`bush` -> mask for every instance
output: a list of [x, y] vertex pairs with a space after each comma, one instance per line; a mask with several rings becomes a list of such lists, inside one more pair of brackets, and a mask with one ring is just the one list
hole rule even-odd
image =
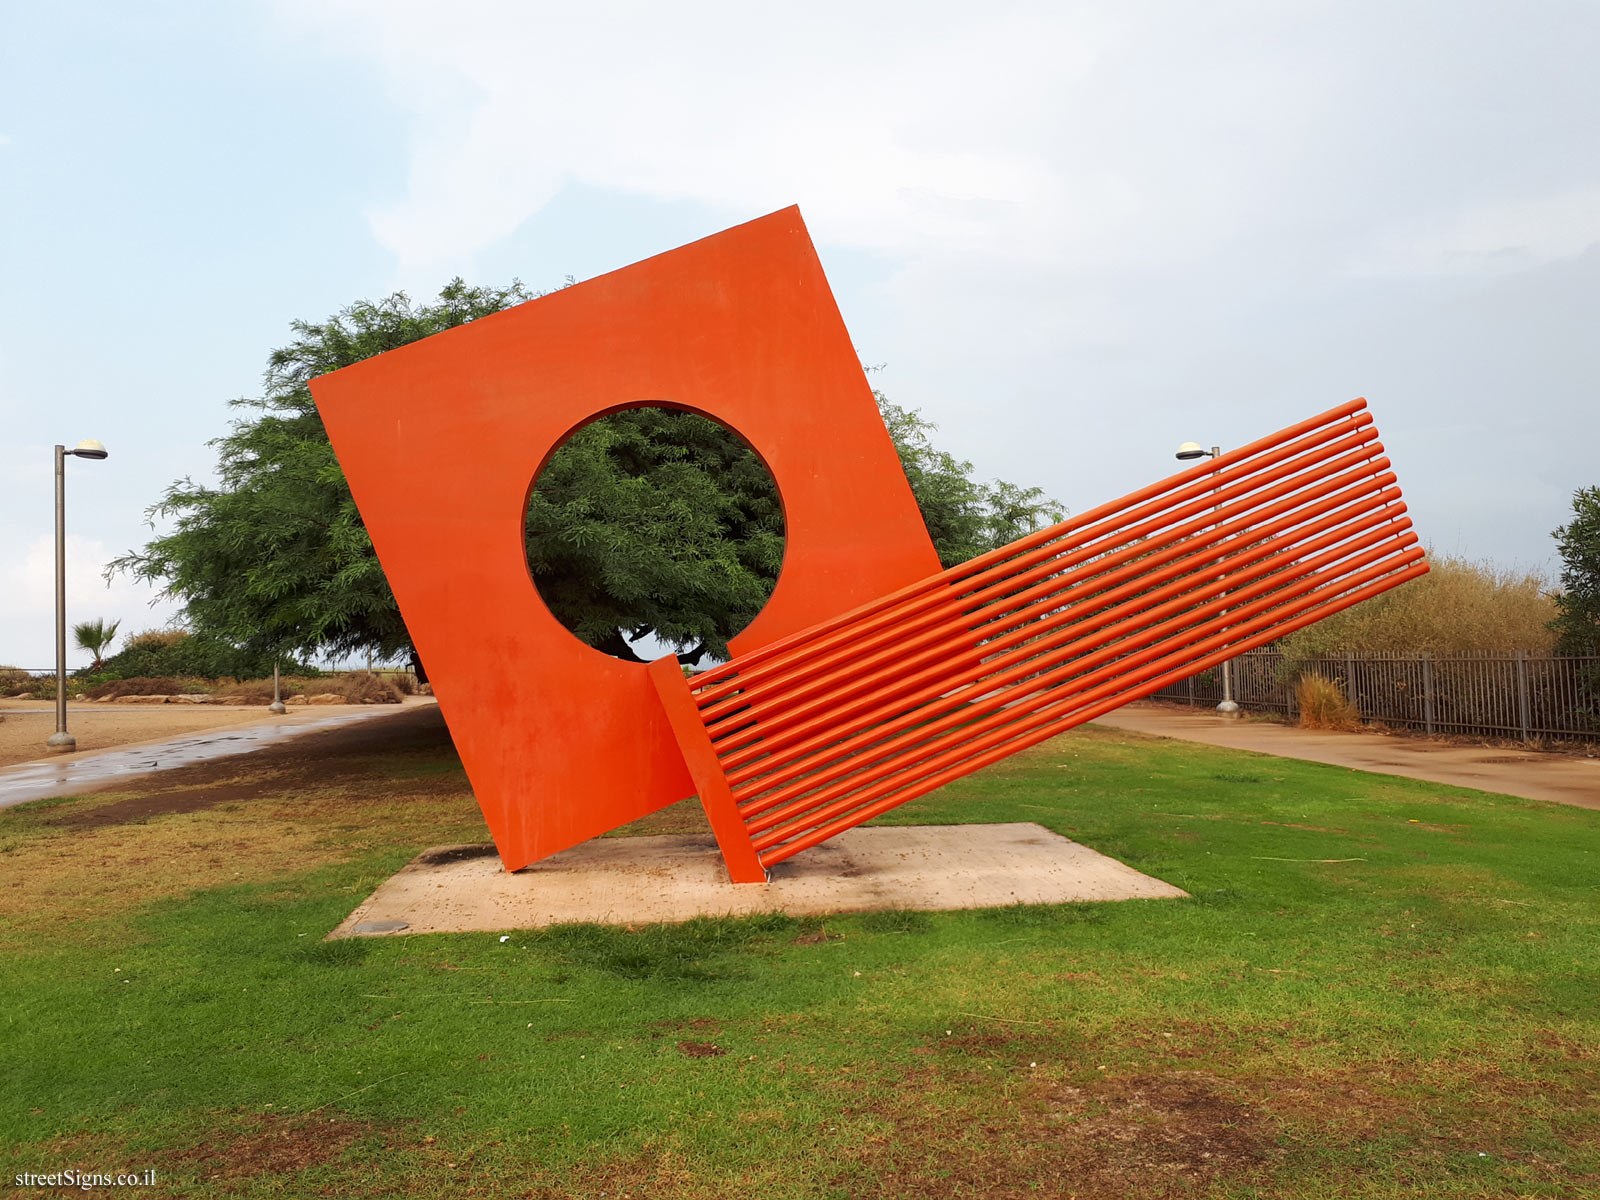
[[[122, 651], [104, 660], [96, 679], [122, 679], [167, 677], [215, 679], [271, 677], [274, 659], [268, 655], [252, 655], [217, 639], [178, 630], [145, 631], [131, 638]], [[314, 676], [321, 673], [314, 667], [289, 660], [282, 660], [282, 671], [303, 676]]]
[[1306, 672], [1296, 683], [1295, 689], [1300, 725], [1305, 728], [1338, 730], [1355, 728], [1359, 723], [1359, 714], [1355, 707], [1346, 697], [1337, 683], [1316, 672]]
[[347, 703], [400, 703], [403, 697], [399, 688], [391, 681], [375, 674], [364, 672], [351, 672], [346, 675], [322, 681], [329, 685], [325, 690], [343, 695]]
[[10, 666], [0, 666], [0, 696], [12, 696], [24, 692], [32, 692], [33, 678], [25, 671]]
[[[34, 676], [28, 676], [23, 680], [6, 686], [0, 693], [9, 696], [25, 697], [41, 700], [54, 700], [56, 693], [56, 678], [54, 673]], [[69, 697], [81, 691], [81, 687], [76, 680], [69, 678], [68, 685], [68, 693]]]
[[[271, 703], [274, 693], [272, 679], [264, 679], [240, 681], [228, 680], [219, 682], [212, 692], [215, 703], [264, 706]], [[282, 678], [280, 682], [280, 694], [285, 699], [304, 690], [298, 681]]]
[[391, 684], [404, 696], [416, 695], [416, 683], [414, 677], [408, 672], [397, 672], [392, 674], [385, 674], [380, 677]]
[[148, 630], [129, 636], [124, 643], [124, 652], [132, 650], [159, 651], [170, 649], [188, 638], [190, 634], [181, 630], [169, 629], [167, 630]]
[[1490, 563], [1429, 554], [1430, 573], [1289, 635], [1279, 641], [1290, 676], [1305, 659], [1349, 651], [1383, 651], [1415, 654], [1510, 650], [1549, 652], [1556, 639], [1548, 625], [1557, 612], [1545, 580], [1539, 575], [1500, 568]]

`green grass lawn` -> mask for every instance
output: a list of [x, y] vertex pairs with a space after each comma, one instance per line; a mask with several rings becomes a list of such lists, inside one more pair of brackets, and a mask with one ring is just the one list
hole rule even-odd
[[[384, 877], [432, 843], [488, 840], [449, 745], [437, 735], [404, 752], [259, 770], [244, 758], [227, 786], [171, 787], [174, 811], [149, 815], [150, 797], [100, 796], [0, 811], [0, 1180], [24, 1171], [156, 1171], [159, 1194], [192, 1196], [1081, 1197], [1600, 1196], [1600, 814], [1206, 747], [1084, 729], [893, 813], [893, 824], [1032, 820], [1190, 891], [1192, 899], [790, 920], [768, 917], [627, 930], [584, 926], [539, 931], [324, 942], [321, 937]], [[639, 827], [652, 832], [692, 818], [674, 809]]]

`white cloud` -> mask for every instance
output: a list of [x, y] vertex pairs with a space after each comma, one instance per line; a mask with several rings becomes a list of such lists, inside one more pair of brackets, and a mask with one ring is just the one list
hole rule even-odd
[[[1036, 265], [1097, 274], [1187, 270], [1227, 255], [1231, 269], [1281, 269], [1286, 242], [1329, 276], [1381, 262], [1385, 271], [1435, 271], [1443, 264], [1537, 262], [1583, 249], [1594, 228], [1593, 188], [1556, 183], [1511, 206], [1495, 202], [1503, 163], [1459, 154], [1435, 126], [1470, 124], [1473, 109], [1436, 116], [1437, 98], [1491, 84], [1497, 59], [1470, 39], [1474, 15], [1455, 17], [1433, 60], [1397, 61], [1371, 38], [1376, 27], [1395, 45], [1439, 42], [1440, 17], [1382, 6], [1305, 4], [1288, 11], [1246, 0], [1194, 8], [1134, 0], [1044, 4], [809, 4], [804, 12], [747, 5], [598, 4], [573, 8], [489, 0], [441, 9], [423, 0], [283, 0], [293, 23], [345, 53], [374, 60], [416, 130], [406, 189], [369, 210], [370, 227], [411, 282], [464, 269], [573, 183], [658, 198], [696, 200], [742, 220], [797, 200], [818, 240], [901, 258]], [[1515, 38], [1492, 48], [1515, 66]], [[1438, 211], [1467, 214], [1430, 231]], [[1433, 155], [1449, 157], [1449, 169], [1426, 171]], [[1405, 111], [1405, 86], [1424, 94]], [[1579, 159], [1568, 170], [1595, 173]]]
[[1092, 139], [1101, 122], [1094, 84], [1140, 28], [1115, 6], [983, 8], [952, 4], [916, 7], [809, 6], [804, 14], [742, 6], [610, 5], [575, 15], [519, 4], [481, 3], [458, 8], [445, 28], [431, 6], [350, 1], [297, 10], [301, 19], [376, 56], [399, 102], [413, 107], [419, 130], [406, 193], [369, 214], [375, 235], [411, 271], [457, 263], [506, 236], [569, 183], [710, 203], [744, 219], [798, 200], [819, 238], [891, 253], [914, 254], [932, 247], [1028, 259], [1072, 243], [1087, 252], [1146, 208], [1137, 184], [1115, 167], [1066, 171], [1050, 143]]
[[1581, 254], [1600, 243], [1600, 185], [1588, 185], [1550, 195], [1476, 205], [1449, 218], [1400, 234], [1391, 234], [1371, 258], [1356, 265], [1356, 274], [1385, 275], [1439, 274], [1443, 275], [1500, 274], [1527, 269]]
[[[35, 669], [53, 666], [55, 594], [54, 537], [48, 533], [27, 544], [20, 555], [9, 555], [0, 566], [0, 663]], [[176, 607], [165, 600], [151, 607], [152, 589], [120, 575], [108, 585], [102, 575], [105, 564], [115, 555], [104, 542], [70, 533], [66, 539], [66, 581], [69, 666], [87, 665], [90, 656], [72, 646], [71, 625], [96, 618], [121, 621], [117, 644], [128, 634], [172, 624]]]
[[[1530, 398], [1516, 415], [1536, 430], [1559, 428], [1592, 379], [1588, 249], [1600, 226], [1600, 146], [1586, 115], [1600, 105], [1600, 74], [1592, 70], [1600, 15], [1580, 5], [1533, 10], [1476, 0], [1446, 6], [1370, 0], [1221, 0], [1205, 6], [1134, 0], [765, 5], [473, 2], [443, 8], [423, 0], [278, 0], [291, 39], [382, 80], [411, 129], [405, 183], [370, 199], [371, 233], [393, 255], [402, 285], [421, 292], [451, 274], [490, 279], [569, 265], [508, 261], [509, 234], [550, 208], [531, 245], [596, 235], [558, 194], [691, 201], [711, 212], [704, 232], [798, 202], [831, 270], [836, 251], [865, 249], [883, 269], [840, 301], [863, 354], [890, 362], [890, 393], [924, 411], [980, 470], [1042, 485], [1072, 503], [1092, 502], [1131, 482], [1117, 459], [1145, 464], [1150, 439], [1247, 437], [1361, 392], [1382, 393], [1417, 431], [1454, 412], [1497, 412], [1511, 378]], [[1503, 542], [1537, 554], [1551, 523], [1529, 511]], [[1549, 471], [1587, 479], [1571, 439], [1544, 447]], [[1504, 334], [1507, 323], [1551, 342], [1529, 367]], [[1474, 527], [1512, 526], [1485, 493]], [[1447, 486], [1461, 467], [1443, 459], [1430, 467]], [[1469, 293], [1497, 317], [1482, 325]]]

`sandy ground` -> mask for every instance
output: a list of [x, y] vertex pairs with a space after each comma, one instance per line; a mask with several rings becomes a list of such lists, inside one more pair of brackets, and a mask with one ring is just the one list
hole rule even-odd
[[[127, 705], [68, 702], [68, 729], [77, 739], [77, 754], [157, 741], [193, 733], [251, 725], [269, 721], [283, 723], [322, 719], [338, 713], [352, 711], [349, 705], [295, 707], [281, 717], [267, 711], [265, 706], [181, 705]], [[0, 767], [39, 759], [68, 757], [50, 752], [45, 743], [55, 729], [54, 702], [0, 698]]]
[[1600, 810], [1600, 759], [1382, 734], [1376, 731], [1346, 732], [1311, 730], [1269, 722], [1228, 719], [1206, 710], [1199, 711], [1158, 704], [1133, 704], [1096, 719], [1094, 725], [1309, 761]]

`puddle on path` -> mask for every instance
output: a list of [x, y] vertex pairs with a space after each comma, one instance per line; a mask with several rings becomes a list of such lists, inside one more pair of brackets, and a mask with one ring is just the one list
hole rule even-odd
[[158, 743], [79, 754], [29, 762], [0, 769], [0, 808], [45, 798], [74, 794], [119, 778], [135, 776], [243, 754], [315, 731], [392, 715], [412, 709], [386, 706], [330, 716], [322, 719], [279, 724], [265, 722], [244, 727], [201, 732]]

